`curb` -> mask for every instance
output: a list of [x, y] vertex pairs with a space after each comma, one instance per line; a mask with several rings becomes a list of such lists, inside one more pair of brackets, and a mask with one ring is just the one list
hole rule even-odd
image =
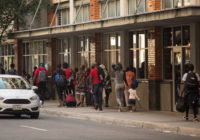
[[194, 136], [200, 136], [200, 129], [198, 128], [194, 128], [178, 126], [174, 126], [166, 124], [164, 124], [153, 122], [144, 121], [130, 120], [119, 119], [110, 117], [96, 116], [91, 116], [86, 114], [74, 113], [70, 112], [66, 112], [51, 110], [43, 108], [41, 108], [40, 111], [47, 114], [54, 115], [62, 116], [72, 118], [78, 119], [82, 119], [94, 121], [107, 124], [113, 124], [121, 126], [131, 127], [135, 127], [149, 129], [161, 132], [177, 134], [181, 135]]

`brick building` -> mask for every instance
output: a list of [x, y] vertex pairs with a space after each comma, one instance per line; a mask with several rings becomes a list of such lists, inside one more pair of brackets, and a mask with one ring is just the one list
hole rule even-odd
[[[34, 23], [31, 29], [24, 27], [13, 33], [14, 44], [12, 48], [12, 54], [0, 53], [1, 63], [8, 64], [9, 61], [14, 61], [20, 74], [24, 70], [31, 74], [33, 70], [33, 66], [37, 65], [41, 62], [45, 63], [46, 68], [48, 69], [51, 76], [58, 63], [68, 62], [73, 69], [84, 63], [88, 68], [95, 62], [104, 63], [113, 77], [114, 75], [110, 65], [118, 62], [122, 63], [124, 69], [130, 65], [134, 66], [137, 71], [136, 73], [139, 84], [137, 91], [141, 99], [141, 104], [140, 108], [146, 110], [153, 110], [174, 111], [175, 104], [181, 84], [181, 78], [185, 71], [187, 64], [191, 62], [195, 65], [195, 71], [200, 73], [200, 39], [198, 39], [200, 32], [200, 0], [51, 0], [56, 7], [55, 11], [46, 10], [41, 12], [42, 20], [38, 23]], [[115, 96], [114, 91], [111, 95], [110, 104], [116, 105]], [[6, 45], [3, 45], [1, 50], [6, 51]], [[50, 90], [54, 93], [54, 87]], [[8, 60], [11, 56], [13, 60]], [[27, 20], [27, 25], [30, 23]]]

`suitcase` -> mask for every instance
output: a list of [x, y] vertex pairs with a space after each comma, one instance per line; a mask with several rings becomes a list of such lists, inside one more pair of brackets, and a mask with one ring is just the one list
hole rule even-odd
[[66, 96], [65, 103], [67, 107], [76, 107], [76, 102], [75, 98], [73, 94], [67, 94]]

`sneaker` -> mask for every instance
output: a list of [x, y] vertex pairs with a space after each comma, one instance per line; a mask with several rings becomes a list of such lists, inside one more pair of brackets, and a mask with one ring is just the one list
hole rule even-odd
[[197, 121], [198, 123], [199, 119], [196, 117], [194, 117], [193, 121]]
[[133, 112], [133, 110], [128, 111], [131, 112]]
[[189, 118], [186, 116], [182, 117], [187, 121]]
[[95, 110], [99, 109], [98, 108], [98, 105], [95, 105]]
[[99, 107], [99, 111], [103, 111], [102, 107]]

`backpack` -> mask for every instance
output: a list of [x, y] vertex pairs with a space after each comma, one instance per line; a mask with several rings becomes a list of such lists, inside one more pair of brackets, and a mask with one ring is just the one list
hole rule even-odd
[[195, 73], [191, 72], [190, 74], [189, 72], [186, 78], [186, 88], [190, 90], [198, 89], [198, 82], [197, 77]]
[[39, 69], [39, 78], [38, 76], [39, 82], [46, 82], [47, 80], [47, 74], [44, 68], [43, 70], [41, 69]]
[[104, 70], [100, 67], [96, 68], [98, 69], [98, 78], [101, 80], [102, 84], [105, 84], [105, 75]]
[[58, 73], [55, 75], [55, 80], [57, 85], [60, 87], [65, 87], [66, 85], [67, 80], [66, 79], [65, 75], [60, 75], [62, 74]]

